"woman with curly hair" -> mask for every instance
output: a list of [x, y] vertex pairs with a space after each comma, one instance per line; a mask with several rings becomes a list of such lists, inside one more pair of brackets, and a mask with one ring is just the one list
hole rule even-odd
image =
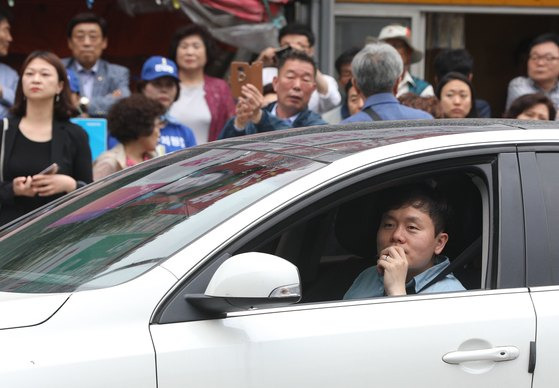
[[159, 155], [156, 151], [160, 134], [160, 130], [165, 124], [162, 116], [165, 112], [165, 108], [158, 102], [140, 94], [134, 94], [115, 103], [111, 108], [107, 116], [109, 131], [119, 142], [116, 146], [100, 155], [93, 164], [93, 179], [98, 180], [113, 173], [152, 158]]
[[0, 150], [0, 225], [15, 219], [51, 201], [92, 181], [91, 156], [87, 135], [82, 128], [70, 122], [68, 118], [77, 113], [71, 102], [68, 78], [63, 64], [55, 54], [45, 51], [34, 51], [27, 57], [22, 65], [14, 103], [9, 119], [4, 119]]

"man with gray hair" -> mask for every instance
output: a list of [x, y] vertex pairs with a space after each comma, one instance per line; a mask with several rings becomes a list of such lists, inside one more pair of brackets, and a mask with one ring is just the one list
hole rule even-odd
[[388, 120], [433, 119], [429, 113], [401, 105], [395, 96], [403, 69], [403, 62], [398, 52], [390, 44], [378, 42], [366, 45], [354, 58], [352, 62], [353, 84], [365, 100], [362, 110], [342, 121], [342, 123]]

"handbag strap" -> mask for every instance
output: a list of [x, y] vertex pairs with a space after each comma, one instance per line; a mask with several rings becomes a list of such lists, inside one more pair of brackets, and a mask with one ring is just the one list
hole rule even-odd
[[3, 172], [4, 163], [5, 143], [5, 134], [8, 128], [9, 124], [8, 118], [4, 116], [3, 121], [3, 126], [1, 142], [0, 149], [0, 181], [4, 181]]
[[363, 111], [370, 116], [373, 122], [374, 121], [382, 121], [382, 119], [378, 114], [372, 107], [369, 107]]

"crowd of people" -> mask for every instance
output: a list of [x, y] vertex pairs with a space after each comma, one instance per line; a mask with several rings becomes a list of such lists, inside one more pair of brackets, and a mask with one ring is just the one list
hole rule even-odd
[[[435, 85], [410, 73], [411, 64], [421, 61], [424, 54], [412, 46], [410, 28], [399, 25], [385, 25], [377, 38], [371, 39], [363, 47], [346, 49], [336, 60], [337, 79], [320, 71], [313, 59], [315, 36], [307, 26], [295, 23], [288, 24], [279, 31], [277, 46], [267, 48], [253, 57], [263, 63], [262, 88], [243, 83], [238, 99], [234, 100], [228, 81], [208, 75], [206, 69], [213, 62], [216, 52], [215, 42], [205, 27], [191, 24], [176, 31], [171, 40], [168, 56], [152, 56], [144, 63], [136, 90], [130, 91], [130, 73], [127, 68], [101, 59], [108, 44], [106, 20], [92, 13], [80, 13], [68, 22], [67, 38], [71, 56], [63, 59], [48, 51], [35, 51], [27, 56], [19, 72], [0, 62], [0, 115], [3, 119], [0, 153], [0, 226], [62, 195], [110, 174], [162, 154], [220, 139], [276, 130], [316, 125], [388, 120], [492, 117], [491, 106], [484, 100], [476, 98], [472, 83], [473, 59], [465, 49], [444, 49], [434, 59]], [[555, 120], [559, 97], [559, 35], [549, 33], [537, 37], [530, 46], [526, 77], [513, 78], [508, 87], [506, 111], [502, 117], [530, 120]], [[69, 119], [77, 116], [87, 118], [106, 118], [109, 132], [106, 151], [93, 160], [86, 133]], [[11, 15], [0, 9], [0, 56], [7, 56], [11, 41]]]

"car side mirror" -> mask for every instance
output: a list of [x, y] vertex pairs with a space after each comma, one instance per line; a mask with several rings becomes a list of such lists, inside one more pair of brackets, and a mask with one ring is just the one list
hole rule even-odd
[[231, 257], [222, 264], [213, 275], [204, 294], [193, 294], [185, 295], [186, 301], [195, 307], [205, 312], [224, 316], [230, 312], [276, 307], [282, 307], [296, 303], [301, 299], [301, 290], [298, 270], [296, 266], [280, 257], [269, 254], [257, 252], [248, 252]]

